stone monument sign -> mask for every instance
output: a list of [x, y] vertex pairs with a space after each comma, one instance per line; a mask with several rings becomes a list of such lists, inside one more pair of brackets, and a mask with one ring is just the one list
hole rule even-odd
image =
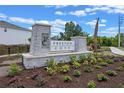
[[40, 24], [35, 24], [34, 26], [33, 24], [32, 31], [33, 29], [31, 40], [30, 49], [30, 53], [24, 54], [23, 55], [23, 64], [27, 70], [28, 69], [39, 67], [45, 66], [46, 60], [51, 60], [49, 59], [53, 58], [59, 63], [63, 61], [68, 62], [70, 61], [70, 56], [72, 55], [76, 55], [78, 59], [79, 57], [79, 55], [84, 54], [90, 53], [90, 51], [87, 51], [87, 48], [86, 37], [76, 36], [77, 37], [73, 37], [72, 36], [71, 41], [54, 41], [50, 39], [51, 31], [50, 32], [51, 26], [52, 25]]

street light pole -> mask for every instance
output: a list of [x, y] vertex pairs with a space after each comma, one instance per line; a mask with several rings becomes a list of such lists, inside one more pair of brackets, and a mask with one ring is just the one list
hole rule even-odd
[[118, 48], [120, 48], [120, 27], [122, 23], [123, 19], [124, 18], [120, 16], [120, 15], [119, 13], [118, 24]]
[[119, 14], [119, 18], [118, 22], [119, 20], [118, 27], [118, 48], [120, 48], [120, 16]]

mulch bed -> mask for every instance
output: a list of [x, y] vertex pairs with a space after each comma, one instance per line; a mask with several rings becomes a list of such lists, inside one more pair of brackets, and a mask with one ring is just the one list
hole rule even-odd
[[[31, 88], [38, 87], [37, 84], [37, 82], [35, 78], [38, 76], [43, 79], [43, 85], [39, 87], [48, 88], [87, 88], [87, 84], [90, 80], [94, 80], [98, 88], [115, 88], [119, 87], [119, 84], [124, 84], [124, 71], [117, 71], [117, 76], [113, 77], [108, 76], [109, 78], [109, 80], [104, 82], [98, 82], [96, 76], [97, 74], [104, 73], [104, 75], [106, 70], [111, 70], [109, 69], [115, 70], [115, 68], [119, 66], [123, 61], [124, 59], [123, 57], [118, 57], [120, 58], [111, 58], [114, 60], [114, 64], [110, 64], [106, 67], [102, 67], [101, 69], [94, 69], [94, 71], [90, 73], [87, 73], [83, 71], [83, 65], [77, 70], [81, 71], [81, 75], [82, 76], [78, 77], [73, 76], [73, 72], [74, 70], [72, 67], [71, 69], [68, 73], [64, 74], [62, 73], [58, 73], [51, 76], [49, 76], [44, 68], [39, 68], [31, 70], [24, 70], [21, 74], [14, 77], [7, 77], [9, 76], [4, 77], [0, 77], [0, 87], [22, 87]], [[63, 80], [63, 76], [65, 75], [69, 75], [73, 79], [72, 82], [64, 82]], [[109, 57], [104, 58], [105, 60], [109, 59]], [[71, 65], [68, 63], [67, 63], [67, 64]]]

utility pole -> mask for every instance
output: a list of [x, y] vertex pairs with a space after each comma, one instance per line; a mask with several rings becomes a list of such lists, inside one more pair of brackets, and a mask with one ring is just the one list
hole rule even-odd
[[120, 16], [120, 15], [119, 13], [118, 24], [118, 48], [120, 48], [120, 29], [123, 19], [124, 18]]

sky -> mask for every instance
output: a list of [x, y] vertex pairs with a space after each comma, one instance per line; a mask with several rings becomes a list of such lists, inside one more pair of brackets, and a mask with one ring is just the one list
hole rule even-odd
[[[1, 5], [0, 8], [0, 20], [3, 20], [25, 28], [31, 29], [33, 24], [36, 23], [43, 23], [52, 25], [51, 31], [51, 35], [53, 36], [57, 35], [61, 32], [64, 32], [64, 26], [66, 22], [72, 21], [76, 24], [78, 24], [82, 27], [83, 31], [87, 32], [88, 34], [92, 36], [94, 31], [95, 23], [96, 25], [96, 20], [98, 17], [100, 18], [98, 35], [101, 36], [113, 37], [113, 36], [117, 35], [118, 31], [118, 19], [119, 13], [121, 17], [124, 17], [124, 6], [113, 6], [99, 5], [95, 6], [83, 5], [72, 5], [74, 6], [68, 5], [70, 6], [65, 5], [64, 7], [64, 5], [58, 6], [60, 5], [54, 6], [56, 5], [25, 5], [27, 6], [21, 5], [5, 5]], [[121, 26], [121, 32], [124, 33], [124, 23], [122, 23]]]

